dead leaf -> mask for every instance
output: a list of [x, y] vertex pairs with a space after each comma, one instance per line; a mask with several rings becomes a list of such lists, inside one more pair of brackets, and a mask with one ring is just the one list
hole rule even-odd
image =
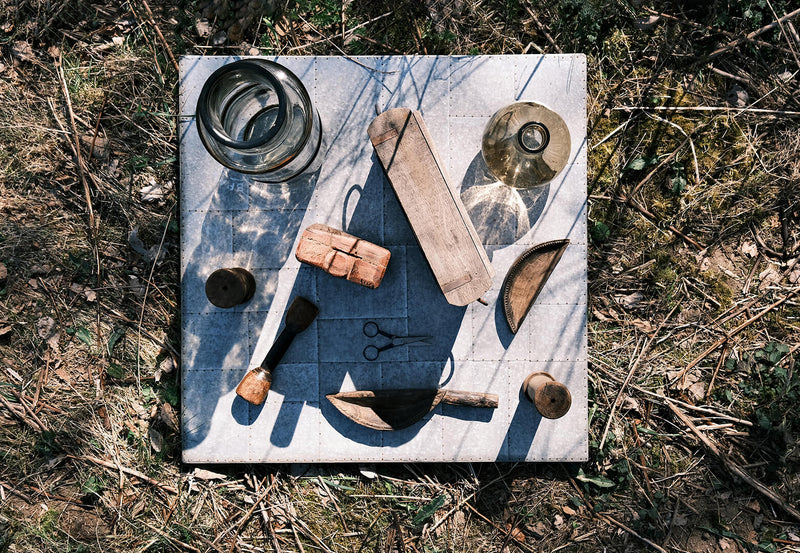
[[117, 46], [120, 46], [124, 44], [124, 37], [119, 36], [116, 36], [112, 37], [112, 43]]
[[740, 247], [740, 252], [752, 258], [758, 255], [758, 250], [757, 246], [755, 242], [749, 241], [744, 241]]
[[84, 289], [84, 294], [88, 302], [95, 302], [97, 298], [97, 295], [95, 291], [90, 289], [86, 289], [85, 291]]
[[747, 91], [738, 84], [734, 84], [732, 88], [727, 92], [726, 97], [726, 101], [731, 105], [735, 107], [743, 107], [747, 105], [749, 101], [749, 95]]
[[211, 34], [211, 25], [208, 19], [202, 18], [198, 18], [195, 23], [195, 29], [197, 33], [200, 38], [208, 38]]
[[630, 411], [637, 413], [640, 412], [640, 406], [638, 401], [634, 398], [630, 396], [626, 396], [623, 400], [620, 408], [621, 410]]
[[5, 283], [3, 282], [7, 279], [8, 273], [7, 268], [4, 263], [0, 262], [0, 284]]
[[511, 537], [516, 541], [521, 543], [525, 541], [524, 538], [524, 534], [518, 527], [514, 527], [509, 523], [506, 524], [506, 529]]
[[179, 430], [178, 421], [177, 417], [173, 408], [169, 403], [162, 403], [160, 409], [160, 413], [159, 417], [161, 421], [165, 424], [172, 430], [176, 432]]
[[682, 515], [678, 514], [676, 514], [672, 520], [672, 524], [679, 527], [686, 526], [688, 521], [686, 517]]
[[568, 506], [562, 506], [562, 511], [566, 514], [571, 516], [576, 514], [576, 512], [575, 510]]
[[692, 395], [695, 400], [701, 400], [705, 395], [705, 384], [702, 382], [697, 382], [688, 387], [688, 392]]
[[155, 428], [151, 427], [148, 430], [148, 435], [150, 440], [151, 446], [156, 453], [161, 452], [164, 443], [164, 439], [160, 432], [158, 432]]
[[759, 291], [763, 290], [769, 286], [776, 284], [782, 279], [782, 275], [780, 271], [773, 265], [769, 264], [766, 269], [759, 274], [759, 278], [760, 282], [758, 287]]
[[640, 30], [650, 30], [660, 21], [660, 17], [656, 15], [651, 15], [646, 17], [642, 17], [638, 19], [633, 23], [635, 27]]
[[526, 525], [526, 529], [531, 532], [534, 536], [538, 538], [542, 538], [548, 533], [549, 529], [548, 525], [543, 521], [540, 520], [535, 523], [531, 525]]
[[49, 346], [55, 351], [58, 351], [58, 347], [60, 338], [60, 334], [55, 327], [55, 320], [51, 317], [42, 317], [37, 322], [37, 333], [39, 337], [46, 341]]
[[728, 539], [724, 538], [719, 538], [719, 543], [720, 549], [725, 550], [731, 547], [731, 543]]
[[614, 298], [618, 304], [625, 308], [629, 309], [636, 306], [644, 299], [644, 295], [640, 292], [635, 292], [628, 295], [618, 295]]
[[554, 525], [557, 529], [558, 528], [562, 527], [564, 524], [564, 520], [562, 516], [558, 514], [556, 514], [554, 518]]
[[155, 179], [151, 178], [147, 185], [146, 185], [140, 189], [141, 198], [143, 202], [150, 202], [162, 200], [165, 198], [168, 192], [164, 186], [155, 181]]
[[227, 40], [227, 33], [224, 31], [220, 31], [211, 38], [211, 45], [216, 46], [222, 46]]
[[110, 141], [106, 138], [100, 135], [95, 136], [94, 134], [88, 134], [80, 136], [81, 144], [85, 147], [87, 152], [91, 150], [92, 157], [102, 160], [108, 159], [110, 152]]
[[218, 473], [208, 470], [199, 468], [195, 468], [193, 472], [192, 471], [192, 476], [197, 479], [206, 481], [213, 480], [225, 479], [226, 475]]
[[12, 331], [12, 326], [0, 326], [0, 340], [9, 337]]
[[12, 45], [11, 54], [15, 61], [33, 62], [37, 60], [33, 50], [27, 41], [15, 41]]
[[647, 321], [639, 319], [632, 320], [633, 325], [640, 330], [646, 333], [652, 333], [655, 329], [651, 323]]

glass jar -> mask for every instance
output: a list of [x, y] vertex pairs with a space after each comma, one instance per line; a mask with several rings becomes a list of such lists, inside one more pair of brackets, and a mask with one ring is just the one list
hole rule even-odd
[[482, 155], [487, 166], [493, 175], [504, 184], [517, 188], [528, 188], [546, 183], [554, 178], [567, 165], [571, 147], [570, 135], [566, 123], [558, 114], [540, 104], [532, 102], [519, 102], [503, 108], [494, 114], [487, 125], [482, 140]]
[[201, 141], [212, 156], [225, 167], [247, 174], [256, 175], [255, 180], [270, 182], [286, 181], [309, 169], [319, 152], [322, 134], [319, 116], [312, 105], [307, 91], [298, 78], [286, 68], [276, 63], [260, 59], [246, 59], [227, 64], [215, 71], [206, 81], [199, 96], [196, 113], [197, 128]]

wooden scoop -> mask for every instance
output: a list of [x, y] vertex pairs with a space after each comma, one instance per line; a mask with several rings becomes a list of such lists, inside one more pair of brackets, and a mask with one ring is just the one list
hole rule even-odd
[[343, 392], [326, 396], [340, 412], [358, 424], [374, 429], [388, 431], [401, 429], [412, 425], [420, 420], [440, 403], [471, 407], [498, 408], [498, 396], [494, 394], [436, 389], [398, 389], [388, 390]]
[[264, 402], [271, 386], [273, 372], [294, 339], [295, 335], [306, 329], [313, 321], [318, 313], [318, 307], [305, 298], [297, 296], [292, 302], [287, 311], [285, 318], [285, 325], [259, 367], [248, 372], [236, 388], [236, 393], [245, 400], [254, 405], [259, 405]]

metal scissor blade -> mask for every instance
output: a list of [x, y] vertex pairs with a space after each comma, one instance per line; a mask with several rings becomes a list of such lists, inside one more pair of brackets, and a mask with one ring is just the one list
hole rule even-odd
[[407, 336], [405, 337], [395, 337], [392, 341], [392, 346], [415, 345], [419, 345], [426, 344], [430, 343], [431, 336]]

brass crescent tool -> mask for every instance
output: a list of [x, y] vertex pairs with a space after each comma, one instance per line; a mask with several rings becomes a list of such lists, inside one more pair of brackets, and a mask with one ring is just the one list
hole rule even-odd
[[566, 239], [545, 242], [534, 246], [522, 254], [514, 263], [509, 270], [502, 287], [502, 300], [504, 314], [512, 332], [516, 333], [558, 262], [570, 241]]
[[342, 392], [325, 396], [344, 415], [358, 424], [377, 430], [388, 431], [397, 430], [411, 426], [420, 420], [440, 403], [470, 407], [498, 408], [498, 398], [496, 394], [435, 389], [397, 389], [387, 390]]
[[567, 164], [571, 148], [570, 134], [567, 125], [558, 114], [542, 105], [531, 102], [519, 102], [503, 108], [494, 114], [487, 125], [482, 140], [482, 154], [488, 168], [497, 179], [506, 185], [517, 188], [528, 188], [551, 181]]

